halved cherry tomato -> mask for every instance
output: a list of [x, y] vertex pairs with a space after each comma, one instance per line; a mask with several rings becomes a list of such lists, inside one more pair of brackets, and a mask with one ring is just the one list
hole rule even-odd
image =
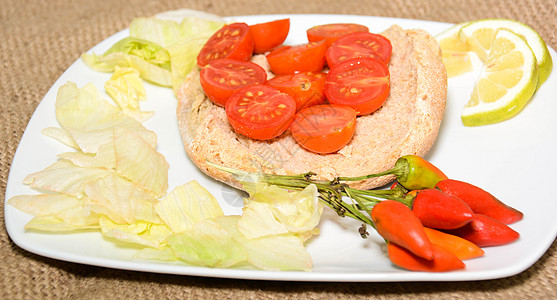
[[331, 67], [341, 62], [358, 57], [372, 57], [386, 64], [390, 61], [392, 50], [392, 45], [388, 39], [381, 35], [375, 34], [368, 32], [357, 32], [340, 37], [328, 48], [326, 55], [327, 64]]
[[230, 124], [237, 133], [258, 140], [268, 140], [280, 135], [291, 125], [296, 109], [296, 103], [290, 96], [270, 86], [256, 84], [247, 86], [238, 90], [232, 94], [226, 103], [225, 110]]
[[224, 58], [240, 60], [248, 60], [253, 53], [254, 44], [252, 35], [247, 24], [243, 23], [234, 23], [225, 25], [211, 36], [202, 48], [197, 57], [197, 62], [199, 66], [204, 66], [211, 61], [217, 59]]
[[281, 45], [284, 41], [288, 35], [290, 27], [290, 19], [282, 19], [269, 22], [256, 24], [249, 26], [253, 37], [254, 43], [254, 53], [263, 53], [271, 50]]
[[290, 129], [291, 133], [295, 140], [305, 148], [313, 152], [320, 153], [330, 153], [335, 152], [341, 149], [352, 139], [356, 126], [356, 116], [357, 112], [348, 106], [323, 104], [311, 106], [301, 110], [296, 115]]
[[298, 111], [306, 107], [319, 104], [322, 104], [326, 101], [323, 89], [324, 89], [326, 74], [324, 73], [303, 72], [290, 75], [279, 75], [274, 77], [266, 83], [278, 89], [282, 92], [289, 94], [296, 102]]
[[330, 47], [334, 41], [335, 41], [340, 37], [351, 33], [358, 32], [369, 32], [368, 27], [359, 24], [347, 23], [335, 23], [329, 24], [319, 25], [312, 27], [306, 31], [308, 40], [312, 42], [323, 40], [326, 40], [327, 47]]
[[272, 72], [278, 75], [292, 74], [296, 72], [303, 72], [307, 71], [312, 72], [320, 72], [323, 68], [325, 64], [325, 53], [327, 49], [326, 46], [325, 41], [320, 41], [294, 46], [282, 46], [272, 51], [266, 56]]
[[390, 90], [389, 71], [386, 65], [378, 60], [371, 58], [355, 58], [339, 64], [331, 68], [327, 76], [325, 84], [325, 94], [330, 103], [345, 105], [349, 106], [358, 111], [358, 115], [365, 115], [373, 112], [379, 108], [387, 98]]
[[218, 59], [210, 62], [200, 70], [200, 81], [203, 89], [208, 98], [218, 105], [224, 106], [233, 92], [245, 86], [253, 84], [264, 84], [266, 81], [266, 71], [258, 65], [252, 62], [227, 59]]

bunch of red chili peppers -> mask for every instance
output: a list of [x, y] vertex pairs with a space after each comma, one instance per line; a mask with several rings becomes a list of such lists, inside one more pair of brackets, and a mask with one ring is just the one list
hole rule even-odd
[[[497, 246], [511, 243], [519, 238], [519, 233], [507, 226], [522, 219], [523, 213], [503, 203], [487, 191], [466, 182], [450, 179], [434, 165], [419, 156], [409, 155], [399, 158], [394, 167], [384, 172], [358, 177], [338, 177], [331, 181], [313, 180], [314, 172], [294, 176], [262, 174], [257, 174], [258, 180], [290, 189], [301, 189], [313, 183], [318, 187], [320, 200], [336, 211], [340, 216], [346, 216], [362, 221], [364, 225], [359, 230], [363, 238], [367, 237], [366, 225], [373, 227], [386, 240], [389, 259], [397, 266], [414, 271], [444, 272], [466, 268], [463, 260], [479, 257], [484, 254], [482, 247]], [[362, 190], [351, 188], [347, 182], [395, 174], [397, 180], [389, 190]], [[229, 169], [221, 168], [226, 171], [236, 173]]]

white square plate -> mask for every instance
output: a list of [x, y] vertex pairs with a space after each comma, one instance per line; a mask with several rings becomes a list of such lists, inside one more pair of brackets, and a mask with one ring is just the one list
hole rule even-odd
[[[98, 232], [94, 231], [66, 234], [49, 234], [25, 231], [24, 226], [32, 217], [7, 204], [7, 200], [13, 196], [37, 193], [21, 183], [26, 175], [41, 170], [55, 161], [57, 154], [70, 150], [58, 142], [41, 134], [41, 130], [50, 126], [59, 126], [56, 120], [54, 105], [58, 88], [69, 80], [81, 87], [91, 82], [101, 91], [110, 74], [94, 72], [78, 59], [54, 84], [37, 108], [28, 125], [13, 160], [6, 189], [5, 220], [9, 235], [18, 246], [31, 252], [48, 257], [66, 261], [120, 269], [200, 276], [247, 279], [302, 281], [460, 281], [493, 279], [514, 275], [528, 268], [540, 258], [557, 236], [557, 196], [551, 190], [557, 177], [557, 160], [554, 156], [557, 152], [557, 100], [557, 75], [552, 74], [521, 113], [512, 119], [498, 124], [480, 127], [464, 127], [460, 120], [461, 109], [468, 100], [477, 72], [450, 79], [446, 113], [438, 138], [428, 158], [451, 178], [464, 180], [484, 188], [524, 213], [524, 219], [510, 226], [522, 235], [518, 241], [504, 246], [485, 248], [485, 256], [467, 261], [466, 270], [446, 273], [410, 272], [394, 267], [386, 257], [382, 240], [371, 230], [371, 237], [365, 240], [361, 239], [357, 231], [360, 224], [339, 218], [327, 208], [320, 226], [321, 233], [309, 243], [308, 249], [314, 261], [313, 272], [274, 272], [251, 270], [203, 268], [177, 263], [142, 261], [131, 258], [138, 249], [106, 239]], [[158, 134], [158, 149], [170, 163], [169, 176], [169, 190], [194, 179], [214, 194], [222, 205], [225, 214], [241, 214], [241, 199], [235, 191], [205, 176], [189, 160], [183, 148], [177, 124], [175, 111], [177, 102], [172, 90], [146, 84], [148, 100], [141, 108], [156, 114], [143, 124]], [[305, 30], [314, 25], [329, 23], [360, 23], [368, 26], [372, 32], [380, 32], [395, 24], [407, 29], [416, 28], [424, 29], [434, 35], [448, 28], [451, 24], [412, 20], [361, 16], [335, 15], [269, 15], [232, 17], [227, 19], [253, 24], [283, 18], [291, 18], [291, 31], [285, 43], [290, 44], [306, 42]], [[100, 43], [89, 52], [102, 53], [129, 33], [125, 29]], [[553, 60], [557, 62], [556, 51], [550, 49]]]

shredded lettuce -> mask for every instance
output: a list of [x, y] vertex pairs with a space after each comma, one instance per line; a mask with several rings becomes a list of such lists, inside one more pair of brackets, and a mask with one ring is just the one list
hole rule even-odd
[[166, 239], [171, 232], [167, 225], [161, 224], [155, 224], [147, 221], [137, 220], [133, 223], [129, 224], [119, 224], [115, 223], [110, 219], [104, 216], [101, 216], [99, 222], [102, 234], [107, 237], [113, 238], [123, 242], [157, 248], [162, 248], [166, 243]]
[[145, 121], [153, 115], [153, 112], [147, 112], [141, 111], [139, 102], [147, 100], [145, 88], [139, 73], [136, 69], [128, 67], [119, 67], [117, 65], [110, 79], [105, 83], [104, 87], [107, 92], [126, 115], [128, 115], [141, 122]]
[[212, 218], [224, 215], [224, 214], [215, 197], [196, 181], [191, 181], [183, 185], [177, 187], [156, 205], [155, 209], [164, 222], [171, 228], [173, 232], [178, 233], [186, 231], [195, 224], [205, 219]]

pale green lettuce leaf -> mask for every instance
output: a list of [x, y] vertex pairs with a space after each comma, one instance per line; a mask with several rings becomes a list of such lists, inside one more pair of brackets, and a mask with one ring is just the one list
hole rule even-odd
[[139, 38], [154, 42], [166, 48], [185, 39], [198, 35], [204, 35], [211, 34], [224, 25], [225, 21], [219, 16], [200, 11], [182, 9], [173, 11], [147, 18], [137, 18], [132, 21], [129, 28], [130, 32], [130, 36]]
[[162, 86], [171, 86], [170, 62], [170, 56], [166, 49], [156, 43], [142, 39], [133, 37], [126, 37], [116, 43], [102, 55], [83, 53], [81, 57], [84, 63], [92, 69], [101, 72], [113, 72], [116, 66], [123, 67], [129, 67], [137, 69], [143, 79]]
[[69, 131], [62, 128], [56, 127], [47, 127], [41, 131], [42, 134], [57, 140], [62, 143], [77, 150], [79, 150], [79, 145], [75, 141]]
[[128, 179], [149, 191], [151, 191], [156, 198], [160, 198], [166, 194], [168, 187], [168, 171], [169, 165], [164, 156], [160, 153], [150, 144], [130, 130], [122, 128], [114, 128], [114, 146], [116, 161], [116, 171], [122, 176]]
[[97, 168], [116, 169], [116, 160], [114, 148], [114, 143], [107, 143], [99, 146], [97, 153], [94, 154], [90, 153], [85, 153], [81, 151], [68, 152], [60, 153], [57, 157], [71, 161], [75, 165], [79, 167], [92, 167]]
[[116, 66], [114, 72], [109, 80], [105, 82], [105, 89], [107, 92], [126, 115], [130, 116], [139, 121], [142, 122], [149, 118], [153, 115], [153, 112], [145, 112], [141, 111], [139, 102], [147, 99], [144, 85], [139, 73], [136, 69], [127, 67], [120, 67]]
[[[240, 231], [248, 238], [277, 234], [288, 232], [303, 234], [312, 231], [319, 224], [321, 215], [323, 210], [323, 204], [319, 201], [317, 189], [315, 185], [310, 185], [301, 191], [289, 191], [273, 185], [268, 185], [264, 183], [257, 183], [255, 188], [249, 199], [245, 200], [244, 214], [239, 223]], [[257, 226], [257, 224], [265, 224], [268, 226]]]
[[[60, 232], [77, 231], [81, 231], [87, 229], [98, 229], [98, 218], [94, 213], [88, 217], [84, 218], [80, 218], [77, 216], [73, 219], [78, 222], [73, 223], [61, 218], [57, 216], [38, 216], [33, 218], [26, 224], [24, 228], [28, 230], [34, 230], [50, 232]], [[73, 211], [76, 213], [81, 213], [78, 211]]]
[[[101, 94], [94, 85], [88, 84], [79, 89], [75, 83], [69, 82], [59, 88], [55, 106], [57, 119], [62, 128], [66, 130], [74, 141], [78, 148], [87, 153], [96, 153], [101, 145], [112, 142], [113, 138], [113, 131], [115, 127], [122, 127], [132, 130], [139, 135], [151, 145], [156, 146], [157, 137], [155, 133], [147, 129], [138, 121], [122, 113], [120, 109], [102, 98]], [[56, 135], [60, 135], [65, 140], [70, 138], [59, 131]]]
[[147, 221], [137, 220], [133, 223], [129, 224], [119, 224], [115, 223], [110, 219], [104, 216], [100, 216], [99, 223], [101, 231], [105, 236], [113, 238], [123, 242], [146, 246], [157, 248], [163, 247], [166, 242], [166, 238], [172, 233], [168, 226], [161, 224], [155, 224]]
[[197, 55], [210, 36], [211, 35], [197, 35], [178, 42], [169, 47], [168, 51], [171, 57], [171, 63], [172, 85], [174, 92], [178, 89], [192, 70], [197, 67]]
[[178, 233], [186, 231], [194, 225], [205, 219], [212, 218], [224, 215], [222, 209], [214, 196], [196, 181], [194, 180], [177, 187], [155, 206], [156, 211], [161, 218], [174, 232]]
[[131, 224], [138, 220], [142, 220], [158, 224], [162, 223], [154, 208], [155, 204], [159, 202], [154, 198], [152, 194], [132, 182], [113, 173], [109, 174], [111, 175], [86, 184], [84, 190], [87, 197], [84, 199], [87, 205], [96, 213], [105, 215], [117, 224]]
[[257, 238], [248, 239], [239, 231], [237, 223], [244, 217], [236, 216], [227, 216], [214, 219], [217, 223], [233, 237], [239, 244], [243, 246], [248, 255], [248, 262], [255, 267], [260, 269], [272, 271], [287, 271], [291, 270], [302, 271], [310, 271], [313, 263], [310, 255], [305, 247], [303, 238], [296, 234], [291, 233], [279, 235], [269, 235]]
[[225, 268], [230, 267], [247, 260], [247, 253], [243, 245], [236, 240], [232, 235], [213, 219], [206, 219], [191, 227], [188, 231], [172, 235], [168, 237], [167, 242], [177, 256], [182, 260], [194, 265]]
[[60, 159], [51, 165], [41, 171], [29, 174], [24, 179], [23, 183], [29, 185], [33, 188], [46, 190], [71, 195], [78, 197], [82, 197], [84, 193], [84, 188], [87, 183], [109, 175], [112, 171], [102, 168], [86, 168], [78, 167], [70, 161], [64, 159]]

